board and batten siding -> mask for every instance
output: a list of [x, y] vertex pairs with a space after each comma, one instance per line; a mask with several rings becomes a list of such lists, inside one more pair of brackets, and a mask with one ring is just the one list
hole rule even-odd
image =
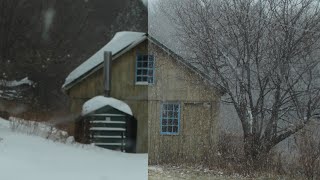
[[[144, 54], [148, 54], [147, 40], [122, 55], [115, 60], [112, 61], [112, 67], [111, 71], [112, 75], [111, 80], [111, 97], [116, 98], [125, 102], [129, 105], [132, 110], [134, 116], [137, 120], [138, 125], [137, 130], [137, 153], [148, 153], [148, 85], [135, 85], [135, 77], [136, 55], [139, 53]], [[68, 92], [71, 102], [71, 112], [79, 115], [81, 111], [83, 103], [88, 100], [95, 96], [104, 94], [103, 85], [103, 68], [101, 68], [68, 90]]]
[[[192, 71], [170, 55], [152, 43], [149, 43], [149, 52], [155, 56], [155, 83], [148, 88], [149, 110], [149, 124], [148, 128], [149, 132], [149, 150], [148, 154], [149, 160], [149, 164], [174, 163], [205, 163], [212, 160], [216, 151], [216, 146], [218, 138], [217, 123], [220, 96], [215, 89], [205, 84], [204, 80], [199, 75]], [[160, 123], [161, 105], [164, 102], [176, 102], [180, 104], [180, 129], [178, 135], [161, 135]]]

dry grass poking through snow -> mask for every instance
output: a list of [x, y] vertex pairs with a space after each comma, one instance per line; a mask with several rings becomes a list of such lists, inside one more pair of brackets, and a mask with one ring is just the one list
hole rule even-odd
[[73, 137], [69, 137], [68, 133], [65, 131], [60, 130], [53, 126], [53, 125], [43, 122], [30, 121], [14, 117], [10, 117], [9, 119], [10, 123], [10, 128], [12, 132], [25, 133], [25, 134], [38, 136], [55, 141], [56, 141], [64, 143], [70, 141], [74, 141]]

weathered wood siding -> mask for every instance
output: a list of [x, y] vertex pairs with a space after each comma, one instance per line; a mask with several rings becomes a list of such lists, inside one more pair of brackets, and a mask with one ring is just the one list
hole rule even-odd
[[[122, 100], [128, 104], [131, 108], [134, 116], [137, 120], [138, 124], [137, 133], [137, 153], [144, 153], [148, 152], [148, 92], [148, 86], [144, 85], [135, 85], [135, 73], [136, 57], [137, 53], [148, 54], [147, 43], [146, 41], [122, 55], [112, 62], [112, 66], [111, 95], [113, 97]], [[77, 115], [81, 112], [82, 106], [84, 102], [93, 97], [99, 95], [103, 95], [103, 68], [94, 73], [71, 88], [68, 92], [71, 102], [71, 111]]]
[[[148, 91], [149, 105], [149, 150], [148, 155], [150, 164], [167, 163], [204, 163], [211, 160], [214, 154], [218, 136], [217, 131], [217, 124], [219, 96], [214, 89], [207, 86], [199, 76], [173, 58], [161, 49], [151, 43], [149, 45], [149, 53], [155, 54], [155, 84], [149, 87]], [[160, 114], [162, 102], [179, 102], [181, 107], [180, 127], [180, 131], [178, 135], [160, 135]]]

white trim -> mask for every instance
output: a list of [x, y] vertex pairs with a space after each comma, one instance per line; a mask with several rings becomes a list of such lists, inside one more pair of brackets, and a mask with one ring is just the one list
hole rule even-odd
[[[107, 136], [99, 135], [95, 135], [91, 138], [109, 138], [113, 139], [111, 138], [119, 139], [120, 138], [121, 140], [122, 136]], [[126, 138], [126, 136], [123, 136], [123, 138]]]
[[122, 114], [92, 114], [89, 116], [114, 116], [118, 117], [118, 116], [122, 117], [126, 116]]
[[117, 128], [103, 127], [93, 127], [89, 129], [92, 131], [96, 131], [94, 130], [99, 131], [125, 131], [125, 128]]
[[92, 123], [99, 123], [114, 124], [125, 124], [125, 122], [123, 121], [112, 121], [98, 120], [89, 121]]
[[108, 145], [121, 146], [126, 144], [124, 143], [92, 143], [95, 145]]
[[135, 85], [148, 85], [150, 84], [146, 81], [144, 82], [135, 82]]

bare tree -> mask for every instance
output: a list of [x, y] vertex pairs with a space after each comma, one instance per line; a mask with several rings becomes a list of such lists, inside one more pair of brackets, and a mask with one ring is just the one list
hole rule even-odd
[[[241, 122], [244, 137], [244, 151], [249, 161], [258, 163], [276, 145], [301, 129], [310, 121], [319, 115], [320, 87], [319, 61], [317, 57], [319, 53], [320, 25], [320, 10], [319, 1], [315, 0], [232, 0], [228, 1], [220, 0], [189, 0], [184, 3], [175, 3], [175, 1], [161, 1], [162, 10], [177, 26], [177, 36], [188, 52], [187, 59], [194, 65], [211, 76], [215, 86], [223, 88], [226, 94], [222, 100], [233, 105]], [[166, 10], [169, 5], [173, 11]]]

